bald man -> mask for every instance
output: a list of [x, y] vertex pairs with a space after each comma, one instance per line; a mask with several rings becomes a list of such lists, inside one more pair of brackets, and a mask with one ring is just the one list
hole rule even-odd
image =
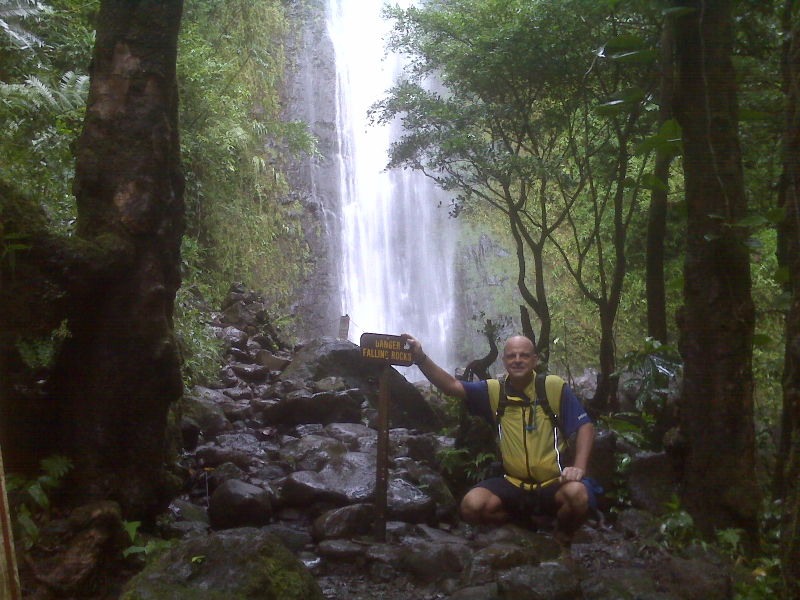
[[[537, 401], [535, 368], [538, 362], [538, 354], [532, 341], [523, 335], [509, 338], [503, 350], [502, 361], [507, 373], [505, 379], [474, 382], [460, 381], [440, 367], [425, 354], [419, 341], [410, 334], [403, 334], [411, 349], [416, 363], [429, 381], [445, 394], [464, 400], [468, 410], [497, 426], [505, 475], [485, 480], [474, 486], [463, 498], [460, 507], [462, 518], [471, 523], [500, 524], [512, 519], [528, 523], [533, 515], [551, 515], [556, 517], [558, 538], [568, 542], [574, 532], [585, 520], [590, 507], [596, 507], [597, 484], [585, 476], [594, 437], [594, 430], [591, 420], [570, 388], [559, 377], [547, 377], [548, 394], [560, 394], [560, 407], [556, 413], [559, 427], [554, 426], [548, 410]], [[572, 465], [562, 465], [563, 438], [576, 433], [575, 458]], [[500, 404], [514, 408], [498, 410]]]

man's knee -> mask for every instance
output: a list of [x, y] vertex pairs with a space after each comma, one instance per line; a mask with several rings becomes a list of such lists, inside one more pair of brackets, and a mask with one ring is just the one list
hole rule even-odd
[[575, 481], [571, 481], [562, 485], [556, 495], [556, 500], [559, 505], [567, 505], [571, 511], [579, 515], [584, 514], [588, 511], [589, 505], [589, 501], [588, 492], [585, 485], [581, 482]]
[[460, 507], [461, 514], [463, 519], [471, 523], [480, 523], [490, 521], [494, 521], [504, 513], [501, 499], [486, 488], [477, 487], [470, 490], [463, 498]]

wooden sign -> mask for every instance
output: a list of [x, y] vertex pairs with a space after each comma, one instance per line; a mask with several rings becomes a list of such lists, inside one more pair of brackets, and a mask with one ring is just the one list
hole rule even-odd
[[365, 333], [360, 336], [360, 345], [363, 358], [375, 360], [380, 360], [389, 364], [401, 366], [410, 366], [414, 363], [412, 353], [405, 339], [399, 336], [385, 334]]
[[21, 596], [15, 557], [13, 537], [12, 533], [5, 486], [5, 480], [2, 459], [2, 454], [0, 454], [0, 599], [5, 600], [20, 600]]

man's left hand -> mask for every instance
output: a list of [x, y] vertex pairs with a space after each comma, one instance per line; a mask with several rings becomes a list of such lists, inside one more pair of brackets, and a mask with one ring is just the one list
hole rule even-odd
[[561, 482], [577, 481], [581, 481], [585, 474], [584, 470], [578, 467], [567, 467], [562, 471], [561, 478]]

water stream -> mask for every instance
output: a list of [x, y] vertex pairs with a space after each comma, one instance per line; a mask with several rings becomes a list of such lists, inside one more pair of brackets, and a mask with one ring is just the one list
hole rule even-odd
[[[382, 0], [329, 0], [328, 27], [336, 57], [337, 136], [339, 149], [341, 258], [340, 273], [342, 291], [341, 311], [351, 317], [350, 340], [357, 342], [364, 331], [394, 334], [410, 332], [421, 340], [427, 353], [449, 371], [453, 368], [454, 259], [457, 224], [447, 216], [447, 199], [428, 177], [411, 170], [385, 170], [390, 143], [400, 130], [399, 123], [381, 126], [369, 124], [368, 110], [392, 85], [401, 69], [400, 57], [385, 53], [385, 39], [391, 25], [381, 17]], [[406, 374], [415, 379], [415, 371]]]

